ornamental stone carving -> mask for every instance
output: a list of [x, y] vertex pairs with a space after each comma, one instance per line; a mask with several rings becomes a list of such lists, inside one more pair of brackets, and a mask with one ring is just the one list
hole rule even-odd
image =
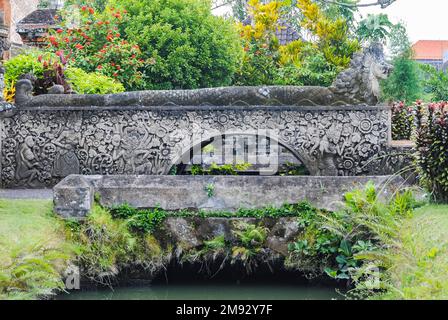
[[378, 80], [387, 76], [392, 68], [385, 62], [380, 46], [374, 45], [354, 57], [350, 68], [339, 75], [332, 87], [233, 87], [190, 90], [146, 91], [104, 95], [67, 95], [53, 94], [32, 96], [33, 86], [30, 78], [24, 77], [17, 82], [16, 107], [8, 106], [8, 111], [0, 113], [0, 156], [1, 187], [33, 187], [52, 186], [70, 174], [99, 175], [122, 174], [159, 175], [168, 173], [172, 167], [185, 159], [193, 147], [221, 135], [264, 135], [290, 150], [307, 168], [312, 175], [342, 176], [387, 174], [396, 172], [408, 160], [390, 145], [390, 111], [388, 107], [376, 106], [379, 88]]
[[342, 176], [387, 174], [395, 171], [394, 165], [385, 165], [384, 155], [391, 155], [391, 149], [388, 145], [390, 132], [390, 110], [386, 107], [302, 107], [280, 106], [223, 106], [219, 107], [205, 106], [199, 107], [176, 106], [154, 107], [149, 106], [131, 107], [102, 107], [74, 105], [70, 107], [18, 107], [12, 116], [1, 118], [1, 178], [3, 187], [33, 187], [52, 186], [70, 174], [100, 175], [117, 174], [134, 174], [153, 175], [168, 174], [171, 168], [199, 141], [229, 133], [267, 132], [268, 137], [273, 131], [278, 142], [296, 155], [313, 175]]

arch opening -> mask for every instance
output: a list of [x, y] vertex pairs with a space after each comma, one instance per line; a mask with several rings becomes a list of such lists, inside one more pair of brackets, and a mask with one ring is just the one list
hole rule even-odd
[[287, 175], [291, 176], [304, 175], [310, 175], [310, 172], [298, 153], [277, 139], [267, 135], [257, 135], [238, 132], [210, 136], [195, 143], [175, 161], [170, 171], [170, 174], [183, 175]]

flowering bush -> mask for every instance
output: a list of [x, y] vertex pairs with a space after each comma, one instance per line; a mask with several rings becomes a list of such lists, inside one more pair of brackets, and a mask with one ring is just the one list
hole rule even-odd
[[[96, 13], [93, 7], [86, 6], [79, 7], [80, 25], [76, 27], [66, 26], [53, 32], [48, 38], [50, 49], [57, 55], [65, 58], [70, 66], [76, 67], [88, 72], [97, 72], [107, 76], [112, 77], [123, 83], [128, 90], [137, 89], [142, 87], [142, 75], [139, 69], [146, 63], [138, 45], [127, 41], [119, 30], [121, 25], [126, 22], [129, 18], [126, 11], [113, 8], [107, 8], [104, 12]], [[64, 14], [68, 15], [68, 11]]]
[[426, 108], [423, 104], [417, 105], [416, 116], [416, 161], [421, 179], [428, 189], [433, 195], [436, 201], [448, 202], [448, 102], [441, 102], [439, 103], [431, 103]]
[[[414, 116], [413, 112], [414, 108], [406, 106], [405, 102], [398, 102], [393, 104], [392, 109], [392, 136], [393, 140], [410, 140], [411, 138], [413, 128]], [[417, 100], [417, 106], [421, 104], [421, 102]]]

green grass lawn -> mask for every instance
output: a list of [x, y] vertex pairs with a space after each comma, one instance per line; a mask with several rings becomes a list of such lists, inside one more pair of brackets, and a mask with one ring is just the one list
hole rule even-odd
[[33, 299], [45, 295], [51, 294], [52, 290], [62, 285], [60, 273], [69, 257], [70, 247], [66, 242], [63, 225], [52, 213], [52, 202], [47, 200], [0, 200], [0, 299]]
[[393, 289], [382, 298], [390, 299], [448, 299], [448, 206], [436, 205], [429, 205], [424, 207], [417, 209], [413, 217], [405, 221], [399, 237], [397, 252], [392, 255], [392, 268], [390, 272]]

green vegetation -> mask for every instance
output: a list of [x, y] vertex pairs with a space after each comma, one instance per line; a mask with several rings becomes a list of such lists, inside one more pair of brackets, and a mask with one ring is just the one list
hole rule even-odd
[[401, 55], [394, 58], [393, 63], [394, 69], [389, 78], [382, 82], [382, 99], [386, 101], [403, 101], [410, 103], [422, 97], [421, 73], [419, 69], [419, 64], [411, 59], [410, 55]]
[[125, 90], [124, 86], [119, 82], [113, 79], [102, 74], [96, 72], [88, 73], [78, 68], [68, 68], [65, 72], [69, 83], [74, 91], [79, 94], [103, 94], [118, 93], [126, 91]]
[[197, 164], [192, 165], [190, 171], [191, 175], [237, 175], [239, 171], [244, 171], [248, 170], [252, 165], [248, 163], [234, 164], [227, 164], [219, 165], [213, 162], [210, 166], [205, 168], [201, 165]]
[[51, 295], [59, 289], [64, 289], [64, 284], [61, 275], [72, 256], [72, 247], [65, 239], [63, 223], [52, 214], [52, 205], [50, 201], [27, 200], [13, 201], [0, 200], [0, 299], [34, 299]]
[[107, 209], [95, 204], [92, 211], [84, 222], [68, 220], [65, 224], [51, 213], [51, 203], [47, 201], [0, 201], [0, 299], [33, 299], [50, 295], [64, 289], [62, 275], [68, 264], [78, 265], [83, 279], [88, 279], [102, 285], [112, 286], [124, 271], [138, 271], [150, 275], [155, 274], [174, 258], [178, 261], [205, 264], [206, 270], [211, 273], [209, 261], [221, 262], [218, 272], [226, 263], [242, 265], [249, 274], [262, 264], [269, 263], [281, 257], [272, 253], [267, 247], [266, 242], [269, 232], [269, 218], [250, 223], [233, 220], [229, 240], [223, 235], [204, 241], [201, 246], [191, 249], [180, 249], [174, 239], [165, 237], [162, 222], [169, 215], [204, 218], [211, 217], [245, 217], [262, 218], [297, 217], [300, 234], [289, 246], [289, 253], [285, 258], [285, 267], [296, 270], [309, 276], [328, 276], [338, 281], [349, 282], [353, 288], [348, 294], [348, 298], [399, 299], [442, 299], [448, 296], [448, 282], [445, 271], [448, 264], [448, 239], [445, 231], [448, 226], [448, 206], [428, 205], [415, 209], [419, 204], [414, 199], [411, 192], [404, 190], [386, 203], [379, 200], [374, 185], [368, 184], [365, 189], [347, 193], [345, 197], [345, 209], [337, 212], [328, 212], [316, 209], [306, 203], [283, 206], [279, 208], [241, 209], [236, 212], [218, 212], [192, 211], [170, 212], [159, 209], [138, 210], [127, 205]]
[[415, 140], [416, 146], [415, 160], [421, 183], [432, 195], [435, 201], [448, 203], [448, 156], [447, 152], [448, 138], [448, 114], [446, 111], [447, 102], [432, 103], [425, 107], [419, 104], [416, 111], [416, 136]]
[[212, 87], [230, 85], [242, 54], [237, 31], [232, 21], [215, 16], [211, 13], [209, 1], [197, 0], [144, 0], [138, 1], [130, 0], [108, 1], [111, 6], [124, 9], [129, 13], [130, 18], [120, 26], [122, 34], [126, 34], [128, 41], [138, 44], [148, 62], [143, 66], [142, 70], [145, 89], [190, 89], [204, 87]]
[[[144, 223], [148, 221], [139, 213], [135, 216], [131, 214], [136, 212], [131, 209], [123, 209], [120, 214], [129, 216], [129, 219], [115, 219], [109, 211], [96, 204], [85, 222], [81, 224], [69, 224], [67, 228], [67, 235], [69, 239], [78, 245], [78, 255], [76, 261], [80, 267], [82, 276], [98, 284], [111, 286], [114, 282], [121, 271], [132, 268], [140, 268], [150, 274], [160, 269], [163, 264], [163, 250], [157, 240], [149, 233], [140, 232], [140, 228], [147, 227]], [[140, 217], [142, 220], [142, 225], [137, 221]], [[133, 230], [136, 225], [139, 230]]]
[[431, 95], [432, 101], [448, 101], [448, 76], [444, 71], [439, 71], [431, 65], [421, 65], [421, 69], [422, 69], [425, 75], [423, 83], [425, 92]]
[[[44, 91], [54, 84], [53, 80], [46, 78], [51, 78], [55, 75], [49, 75], [55, 70], [50, 70], [53, 66], [51, 62], [58, 58], [52, 54], [48, 53], [44, 54], [36, 50], [32, 50], [12, 58], [5, 62], [5, 88], [7, 92], [12, 92], [15, 85], [21, 76], [27, 74], [34, 77], [36, 81], [35, 86], [35, 91]], [[71, 67], [65, 68], [60, 68], [61, 76], [74, 91], [80, 94], [102, 94], [123, 92], [125, 90], [122, 84], [116, 80], [96, 72], [89, 73], [77, 68]]]
[[394, 237], [398, 229], [400, 222], [411, 214], [413, 208], [416, 204], [410, 191], [405, 191], [397, 195], [386, 204], [378, 199], [377, 192], [372, 184], [368, 184], [364, 190], [356, 190], [345, 195], [346, 208], [342, 211], [323, 214], [317, 211], [310, 211], [308, 215], [301, 216], [299, 220], [305, 231], [295, 243], [290, 244], [291, 255], [286, 263], [288, 267], [313, 273], [317, 276], [324, 272], [331, 277], [340, 280], [351, 280], [361, 286], [366, 277], [365, 270], [366, 262], [365, 257], [376, 251], [388, 248], [390, 239]]
[[198, 217], [205, 218], [212, 217], [229, 218], [233, 217], [244, 218], [268, 218], [291, 217], [299, 217], [304, 215], [317, 214], [318, 210], [312, 206], [307, 202], [303, 202], [296, 204], [285, 204], [280, 207], [270, 207], [255, 209], [250, 209], [240, 208], [234, 212], [224, 211], [215, 211], [201, 210], [197, 211], [183, 210], [174, 212], [172, 211], [166, 211], [159, 208], [142, 210], [136, 209], [126, 204], [114, 207], [110, 209], [111, 213], [114, 218], [127, 219], [131, 227], [135, 224], [142, 225], [142, 222], [135, 222], [139, 219], [147, 219], [147, 217], [151, 217], [151, 223], [148, 222], [149, 228], [136, 228], [137, 230], [150, 232], [154, 231], [156, 227], [160, 225], [164, 218], [169, 216], [184, 217]]
[[400, 228], [395, 246], [391, 249], [383, 259], [388, 262], [384, 280], [387, 291], [373, 297], [380, 299], [410, 299], [415, 300], [448, 299], [448, 276], [446, 271], [448, 266], [448, 239], [446, 230], [448, 229], [448, 206], [429, 205], [417, 209], [414, 216], [410, 219], [404, 221]]
[[157, 228], [167, 215], [167, 212], [158, 208], [153, 209], [141, 210], [136, 209], [126, 204], [111, 208], [110, 212], [113, 218], [125, 219], [129, 227], [134, 230], [142, 232], [146, 232], [151, 233]]

